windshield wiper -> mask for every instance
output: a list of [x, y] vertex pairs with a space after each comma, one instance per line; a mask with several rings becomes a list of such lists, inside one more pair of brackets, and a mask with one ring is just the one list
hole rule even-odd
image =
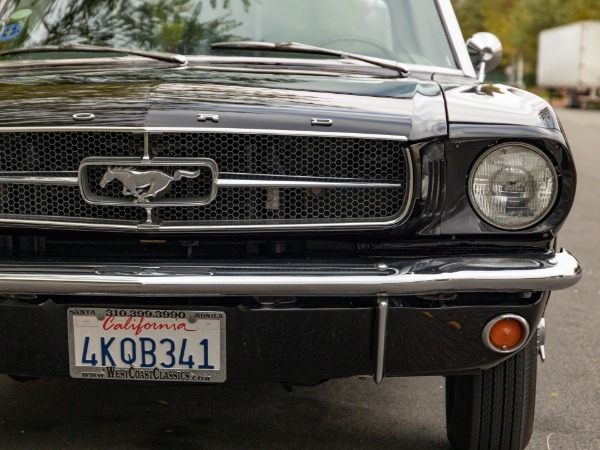
[[293, 42], [282, 42], [278, 43], [257, 41], [234, 41], [230, 42], [220, 42], [211, 44], [210, 47], [214, 49], [227, 49], [277, 51], [284, 52], [299, 53], [316, 54], [343, 57], [361, 61], [384, 68], [394, 70], [402, 77], [408, 77], [410, 73], [409, 69], [395, 61], [331, 49]]
[[139, 56], [170, 63], [174, 63], [183, 66], [187, 65], [187, 58], [182, 55], [151, 51], [126, 49], [71, 43], [66, 44], [19, 48], [10, 50], [0, 51], [0, 56], [32, 53], [55, 52], [86, 52], [119, 53]]

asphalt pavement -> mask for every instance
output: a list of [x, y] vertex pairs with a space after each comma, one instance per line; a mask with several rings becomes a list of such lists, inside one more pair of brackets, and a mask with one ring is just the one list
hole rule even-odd
[[[99, 449], [177, 449], [181, 448], [234, 449], [451, 449], [445, 438], [443, 377], [386, 379], [381, 386], [355, 379], [336, 380], [311, 388], [295, 388], [291, 393], [274, 384], [239, 384], [219, 386], [187, 386], [183, 387], [96, 383], [65, 379], [28, 383], [18, 383], [0, 375], [0, 449], [60, 449], [64, 448]], [[547, 361], [539, 368], [536, 419], [530, 449], [600, 449], [600, 330], [600, 310], [597, 306], [600, 295], [600, 194], [600, 111], [558, 110], [574, 151], [579, 175], [577, 199], [572, 214], [560, 234], [560, 244], [574, 253], [584, 266], [584, 279], [574, 288], [553, 294], [547, 313]]]
[[547, 361], [539, 367], [536, 418], [533, 437], [529, 449], [600, 449], [600, 232], [600, 111], [558, 109], [558, 114], [566, 132], [573, 151], [578, 174], [578, 183], [575, 205], [565, 225], [559, 233], [559, 245], [571, 251], [579, 260], [584, 270], [584, 277], [573, 289], [553, 293], [546, 313], [547, 337]]

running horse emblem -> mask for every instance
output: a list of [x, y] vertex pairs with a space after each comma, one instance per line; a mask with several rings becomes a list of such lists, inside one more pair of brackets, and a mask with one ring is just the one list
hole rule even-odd
[[173, 176], [159, 170], [139, 171], [131, 168], [115, 167], [107, 170], [100, 181], [100, 186], [103, 188], [115, 179], [119, 181], [123, 184], [123, 195], [135, 197], [134, 203], [148, 203], [150, 198], [159, 198], [168, 191], [172, 182], [181, 180], [183, 177], [190, 178], [195, 178], [199, 176], [201, 172], [200, 170], [194, 171], [176, 170]]

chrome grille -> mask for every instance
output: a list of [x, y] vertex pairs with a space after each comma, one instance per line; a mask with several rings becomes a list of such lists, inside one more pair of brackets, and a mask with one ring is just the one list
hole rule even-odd
[[[305, 136], [288, 132], [258, 134], [254, 132], [149, 132], [142, 130], [122, 131], [56, 131], [37, 132], [5, 132], [0, 141], [0, 221], [6, 223], [43, 223], [52, 226], [91, 226], [135, 229], [151, 226], [153, 230], [200, 229], [215, 227], [274, 226], [324, 226], [392, 223], [401, 219], [409, 200], [409, 167], [405, 145], [400, 139], [364, 136]], [[82, 162], [89, 157], [109, 158], [172, 158], [179, 161], [188, 158], [208, 158], [215, 161], [218, 167], [217, 195], [207, 206], [154, 206], [150, 204], [121, 206], [91, 205], [84, 201], [78, 183], [78, 170]], [[210, 190], [211, 177], [204, 176], [175, 183], [164, 199], [186, 199]], [[124, 197], [121, 186], [116, 182], [101, 189], [98, 183], [103, 174], [102, 166], [85, 167], [87, 187], [96, 194], [118, 199]], [[163, 170], [172, 173], [181, 167], [171, 165]]]

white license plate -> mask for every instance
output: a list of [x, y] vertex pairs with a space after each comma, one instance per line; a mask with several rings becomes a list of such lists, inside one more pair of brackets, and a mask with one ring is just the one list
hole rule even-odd
[[225, 349], [225, 313], [217, 311], [200, 311], [73, 307], [68, 309], [70, 373], [73, 378], [143, 381], [192, 382], [222, 382], [226, 380]]

